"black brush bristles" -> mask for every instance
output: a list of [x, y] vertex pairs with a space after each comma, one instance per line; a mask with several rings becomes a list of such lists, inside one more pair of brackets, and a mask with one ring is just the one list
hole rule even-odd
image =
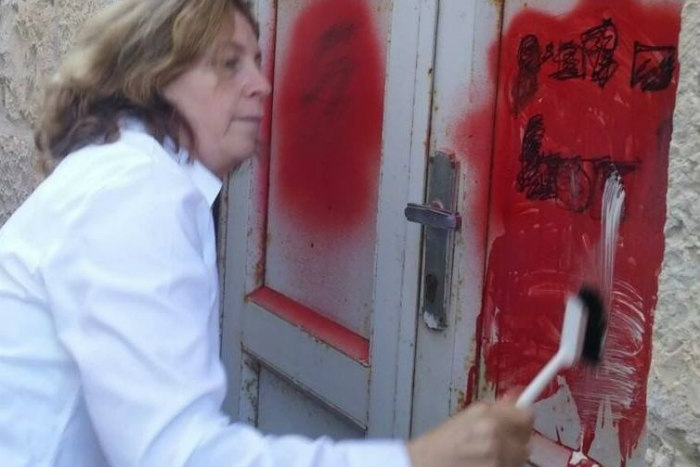
[[602, 343], [606, 330], [607, 325], [606, 312], [601, 296], [597, 289], [589, 286], [584, 286], [579, 290], [578, 295], [587, 311], [588, 315], [587, 323], [582, 352], [582, 359], [590, 364], [596, 365], [601, 361]]

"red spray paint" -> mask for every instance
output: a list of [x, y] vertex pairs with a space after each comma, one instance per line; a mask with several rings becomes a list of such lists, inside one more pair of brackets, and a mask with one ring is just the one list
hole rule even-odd
[[362, 0], [316, 0], [311, 3], [295, 22], [291, 36], [291, 44], [281, 76], [277, 114], [278, 164], [274, 176], [286, 214], [295, 219], [304, 227], [326, 231], [342, 231], [372, 219], [373, 210], [376, 206], [382, 130], [384, 73], [383, 56], [374, 23], [370, 3]]
[[339, 350], [351, 358], [363, 364], [369, 364], [369, 341], [361, 336], [354, 333], [304, 306], [273, 290], [266, 287], [261, 287], [248, 296], [249, 300], [271, 311], [286, 321], [295, 325], [317, 339]]
[[[484, 294], [482, 351], [488, 381], [501, 393], [510, 388], [527, 385], [557, 349], [566, 293], [577, 289], [582, 282], [598, 280], [597, 247], [600, 236], [600, 200], [603, 182], [612, 162], [623, 175], [627, 196], [615, 267], [615, 283], [603, 364], [597, 370], [575, 369], [564, 374], [579, 413], [583, 434], [581, 447], [586, 454], [593, 444], [598, 412], [605, 400], [610, 402], [623, 465], [638, 444], [646, 418], [646, 384], [650, 362], [653, 313], [657, 299], [658, 275], [663, 257], [668, 155], [678, 70], [675, 53], [680, 27], [679, 3], [587, 0], [565, 15], [554, 16], [526, 8], [507, 24], [501, 42], [498, 98], [489, 221], [489, 252]], [[472, 113], [462, 127], [461, 142], [477, 165], [489, 156], [464, 138], [470, 129], [489, 124], [487, 113]], [[490, 54], [495, 58], [500, 51], [494, 45]], [[553, 382], [547, 396], [559, 389]]]

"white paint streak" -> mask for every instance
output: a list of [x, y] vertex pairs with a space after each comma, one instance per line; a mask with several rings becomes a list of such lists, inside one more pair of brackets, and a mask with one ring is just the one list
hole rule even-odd
[[637, 372], [638, 354], [643, 351], [643, 343], [645, 319], [643, 312], [643, 302], [641, 297], [634, 287], [626, 281], [616, 280], [614, 284], [609, 317], [608, 331], [603, 347], [603, 359], [601, 365], [593, 370], [596, 374], [595, 387], [578, 396], [584, 400], [589, 397], [594, 401], [601, 394], [608, 394], [614, 398], [610, 401], [616, 408], [615, 413], [620, 413], [620, 409], [630, 409], [636, 391], [640, 389], [633, 377]]
[[619, 229], [625, 198], [625, 192], [620, 175], [617, 171], [613, 171], [606, 180], [601, 208], [602, 229], [601, 233], [602, 259], [601, 263], [602, 293], [608, 309], [612, 303], [612, 291], [614, 271], [614, 263], [619, 235]]

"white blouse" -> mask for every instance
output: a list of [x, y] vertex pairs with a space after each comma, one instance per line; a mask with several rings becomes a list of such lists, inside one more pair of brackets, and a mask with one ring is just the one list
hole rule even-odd
[[313, 441], [298, 436], [268, 437], [248, 426], [230, 422], [220, 409], [226, 389], [223, 368], [219, 359], [218, 292], [214, 230], [210, 207], [221, 187], [221, 181], [203, 166], [162, 146], [133, 121], [114, 144], [89, 146], [68, 156], [0, 230], [0, 466], [132, 467], [303, 466], [408, 466], [409, 460], [404, 443], [397, 441], [358, 441], [334, 442], [326, 438]]

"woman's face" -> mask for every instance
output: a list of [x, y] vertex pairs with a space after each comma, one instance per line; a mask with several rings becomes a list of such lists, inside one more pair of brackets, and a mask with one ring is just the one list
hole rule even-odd
[[224, 28], [223, 46], [213, 47], [191, 68], [167, 86], [164, 92], [166, 99], [180, 111], [193, 130], [195, 141], [184, 143], [194, 157], [214, 173], [223, 178], [242, 162], [256, 152], [265, 99], [271, 92], [270, 83], [260, 70], [260, 51], [253, 28], [244, 16], [236, 12], [233, 19], [234, 23], [233, 33]]

